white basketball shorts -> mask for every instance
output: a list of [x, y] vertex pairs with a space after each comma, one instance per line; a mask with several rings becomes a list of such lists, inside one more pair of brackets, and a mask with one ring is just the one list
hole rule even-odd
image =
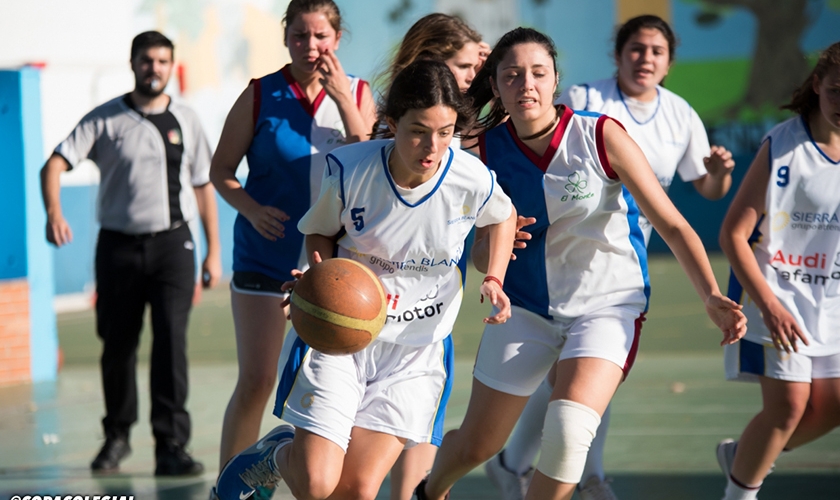
[[454, 358], [451, 335], [436, 343], [420, 347], [405, 346], [376, 340], [365, 349], [355, 354], [338, 356], [324, 354], [308, 347], [292, 330], [286, 336], [274, 413], [278, 417], [293, 425], [328, 439], [347, 450], [352, 428], [357, 427], [393, 435], [407, 440], [407, 444], [430, 443], [439, 446], [442, 438], [445, 409], [451, 390]]
[[513, 305], [511, 317], [505, 324], [486, 326], [478, 352], [474, 375], [477, 380], [491, 388], [506, 393], [519, 396], [530, 396], [542, 382], [554, 362], [567, 359], [587, 357], [606, 359], [622, 368], [626, 377], [635, 359], [644, 315], [636, 309], [627, 307], [610, 307], [578, 318], [548, 319], [520, 307]]

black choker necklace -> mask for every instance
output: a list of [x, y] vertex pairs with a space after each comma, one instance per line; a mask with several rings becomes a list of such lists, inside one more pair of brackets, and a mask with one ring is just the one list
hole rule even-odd
[[558, 113], [549, 125], [540, 131], [527, 137], [521, 137], [520, 140], [525, 141], [536, 139], [545, 135], [554, 129], [560, 117]]

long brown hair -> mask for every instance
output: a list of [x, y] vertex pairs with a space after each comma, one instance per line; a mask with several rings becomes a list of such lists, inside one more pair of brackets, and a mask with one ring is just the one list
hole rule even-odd
[[790, 110], [804, 117], [808, 117], [812, 111], [819, 108], [819, 96], [813, 89], [815, 82], [821, 82], [831, 68], [840, 66], [840, 42], [836, 42], [823, 51], [818, 60], [813, 70], [800, 86], [793, 94], [791, 101], [780, 108]]
[[423, 17], [413, 24], [405, 35], [393, 60], [385, 75], [384, 83], [386, 88], [390, 86], [397, 74], [414, 61], [420, 59], [426, 59], [443, 62], [452, 57], [468, 43], [478, 43], [482, 41], [481, 35], [457, 17], [439, 13], [434, 13]]

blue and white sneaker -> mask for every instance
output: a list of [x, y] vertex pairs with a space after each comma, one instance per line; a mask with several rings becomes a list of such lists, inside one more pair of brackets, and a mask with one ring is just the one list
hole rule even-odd
[[215, 492], [220, 500], [243, 500], [252, 498], [258, 486], [272, 487], [282, 479], [274, 462], [274, 453], [278, 446], [286, 444], [294, 438], [294, 427], [287, 425], [280, 425], [270, 432], [258, 442], [231, 459], [222, 470], [216, 484]]

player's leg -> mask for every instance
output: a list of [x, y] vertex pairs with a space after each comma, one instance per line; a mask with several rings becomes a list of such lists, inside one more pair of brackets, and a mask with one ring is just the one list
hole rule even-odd
[[120, 461], [130, 453], [129, 438], [130, 427], [137, 421], [136, 356], [145, 308], [145, 286], [142, 267], [142, 260], [137, 241], [132, 237], [102, 229], [98, 238], [95, 263], [97, 283], [96, 317], [97, 333], [103, 343], [101, 362], [101, 372], [106, 413], [102, 423], [107, 440], [90, 467], [97, 471], [107, 471], [116, 469]]
[[544, 424], [540, 459], [526, 498], [531, 499], [569, 499], [583, 476], [585, 461], [603, 415], [619, 385], [634, 364], [644, 316], [636, 307], [615, 306], [592, 312], [572, 321], [568, 328], [567, 339], [560, 357], [550, 375], [554, 380], [554, 388]]
[[153, 336], [150, 364], [151, 424], [156, 443], [156, 475], [197, 474], [203, 472], [203, 467], [183, 451], [191, 435], [191, 423], [186, 407], [188, 388], [187, 327], [196, 281], [194, 253], [191, 246], [192, 240], [189, 228], [185, 225], [147, 240], [145, 257], [149, 279], [147, 298], [150, 305]]
[[527, 401], [527, 396], [516, 396], [493, 389], [474, 379], [467, 411], [460, 428], [446, 433], [425, 487], [426, 496], [430, 499], [442, 499], [454, 483], [474, 468], [492, 457], [502, 449]]
[[384, 479], [404, 448], [405, 441], [392, 435], [355, 427], [352, 432], [350, 445], [345, 458], [340, 480], [330, 499], [337, 500], [375, 500]]
[[431, 469], [438, 450], [437, 446], [427, 443], [422, 443], [404, 450], [400, 455], [390, 471], [390, 500], [411, 500], [415, 488]]
[[532, 467], [539, 451], [545, 414], [553, 389], [547, 378], [530, 397], [511, 437], [502, 455], [505, 468], [521, 476], [528, 472]]
[[266, 404], [275, 387], [277, 376], [277, 365], [284, 338], [286, 325], [286, 315], [281, 305], [282, 295], [257, 295], [236, 291], [232, 282], [231, 301], [236, 335], [238, 366], [238, 379], [224, 416], [220, 449], [220, 469], [234, 455], [256, 442]]
[[812, 378], [810, 398], [805, 412], [796, 429], [786, 445], [786, 449], [793, 449], [816, 439], [829, 432], [840, 425], [840, 353], [831, 356], [817, 357], [812, 358]]
[[556, 321], [547, 319], [514, 305], [511, 318], [503, 325], [486, 325], [476, 361], [472, 391], [465, 418], [460, 429], [447, 433], [439, 450], [432, 470], [423, 488], [428, 499], [441, 500], [456, 481], [475, 467], [499, 452], [507, 439], [528, 399], [542, 382], [550, 368], [557, 359], [563, 342], [562, 328]]
[[554, 389], [544, 423], [541, 458], [525, 499], [570, 499], [582, 475], [586, 455], [600, 423], [600, 417], [606, 409], [624, 374], [620, 366], [608, 360], [596, 358], [571, 358], [558, 362]]
[[539, 452], [545, 415], [553, 391], [547, 377], [531, 396], [528, 401], [504, 450], [490, 460], [485, 463], [485, 471], [492, 484], [498, 488], [504, 500], [523, 500], [532, 476], [533, 464]]
[[763, 376], [760, 379], [763, 403], [762, 409], [750, 422], [745, 429], [738, 443], [733, 462], [725, 498], [750, 498], [749, 494], [755, 495], [767, 473], [797, 427], [806, 409], [810, 393], [810, 384], [803, 382], [790, 382]]

